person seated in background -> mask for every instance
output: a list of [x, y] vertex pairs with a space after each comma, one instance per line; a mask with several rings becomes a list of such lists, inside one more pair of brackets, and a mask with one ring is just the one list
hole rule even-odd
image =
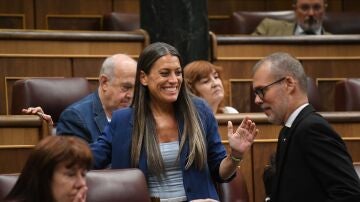
[[221, 106], [224, 96], [224, 90], [221, 78], [222, 67], [214, 65], [207, 61], [200, 60], [192, 62], [185, 66], [184, 71], [184, 78], [187, 85], [191, 92], [195, 95], [201, 97], [207, 101], [211, 108], [214, 113], [239, 113], [235, 108], [228, 106]]
[[253, 35], [275, 36], [298, 35], [318, 35], [331, 34], [324, 30], [322, 25], [327, 5], [327, 0], [294, 0], [292, 5], [295, 13], [295, 22], [290, 22], [283, 20], [278, 20], [266, 18], [258, 25], [256, 29], [252, 34]]
[[137, 168], [141, 169], [147, 180], [150, 195], [154, 198], [167, 199], [167, 201], [189, 201], [197, 199], [208, 199], [219, 200], [213, 180], [220, 182], [228, 181], [232, 179], [240, 162], [244, 155], [250, 148], [258, 132], [255, 123], [246, 117], [235, 131], [230, 120], [228, 124], [229, 154], [221, 142], [217, 122], [212, 111], [204, 100], [189, 94], [183, 78], [183, 69], [179, 52], [172, 46], [165, 43], [158, 42], [149, 45], [142, 52], [138, 60], [134, 97], [131, 107], [114, 111], [112, 120], [105, 129], [104, 133], [97, 141], [90, 145], [94, 156], [94, 169], [102, 169], [110, 163], [112, 169], [131, 168]]
[[[96, 91], [73, 104], [66, 108], [60, 115], [56, 128], [56, 134], [72, 134], [85, 140], [89, 143], [96, 141], [103, 131], [106, 125], [111, 119], [113, 111], [120, 108], [128, 107], [131, 103], [133, 95], [133, 89], [135, 82], [136, 67], [137, 62], [129, 56], [124, 54], [115, 54], [105, 59], [102, 65], [99, 76], [99, 85]], [[23, 112], [29, 114], [35, 114], [37, 113], [51, 124], [52, 122], [51, 117], [45, 114], [41, 108], [42, 107], [30, 107], [26, 109], [23, 109]]]
[[32, 202], [43, 201], [54, 202], [52, 201], [71, 202], [85, 202], [86, 200], [87, 186], [85, 177], [87, 172], [90, 168], [92, 163], [92, 155], [88, 144], [80, 138], [67, 136], [48, 136], [42, 140], [37, 144], [27, 160], [17, 181], [14, 186], [6, 197], [4, 201], [27, 201]]

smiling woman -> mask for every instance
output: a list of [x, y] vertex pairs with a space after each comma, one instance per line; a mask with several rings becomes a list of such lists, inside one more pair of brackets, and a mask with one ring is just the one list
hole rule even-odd
[[197, 199], [210, 199], [219, 200], [213, 181], [222, 182], [231, 180], [244, 154], [250, 147], [258, 131], [254, 123], [246, 117], [235, 132], [230, 121], [228, 125], [228, 134], [231, 153], [227, 154], [218, 134], [217, 122], [212, 111], [204, 101], [189, 94], [185, 85], [182, 72], [181, 58], [177, 50], [171, 45], [159, 42], [150, 45], [144, 49], [139, 58], [138, 62], [133, 103], [130, 108], [114, 111], [112, 120], [99, 140], [91, 145], [95, 160], [95, 168], [103, 168], [111, 162], [112, 168], [140, 168], [146, 177], [149, 190], [151, 197], [175, 201], [189, 201]]
[[86, 172], [91, 167], [92, 157], [88, 144], [76, 137], [64, 136], [49, 136], [44, 139], [37, 145], [27, 161], [15, 185], [5, 199], [5, 201], [25, 201], [29, 202], [46, 201], [52, 202], [56, 201], [67, 202], [85, 202], [87, 189], [85, 178]]

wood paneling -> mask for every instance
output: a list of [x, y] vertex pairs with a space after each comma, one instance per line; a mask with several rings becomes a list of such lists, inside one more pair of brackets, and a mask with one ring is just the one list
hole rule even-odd
[[20, 172], [30, 153], [33, 148], [40, 140], [49, 135], [51, 135], [51, 131], [47, 123], [38, 116], [34, 115], [12, 115], [8, 116], [0, 115], [0, 173], [16, 173]]
[[266, 0], [265, 7], [264, 11], [265, 10], [270, 11], [287, 10], [291, 10], [292, 8], [292, 1], [286, 0]]
[[26, 27], [25, 19], [25, 15], [23, 14], [1, 14], [0, 12], [0, 29], [25, 29]]
[[99, 58], [74, 58], [73, 61], [73, 76], [76, 77], [97, 77], [99, 74], [100, 69], [105, 57], [101, 57]]
[[20, 15], [25, 17], [24, 18], [24, 27], [27, 29], [34, 29], [35, 27], [35, 22], [34, 17], [35, 13], [34, 8], [34, 0], [0, 0], [0, 14]]
[[103, 16], [101, 15], [46, 15], [46, 29], [53, 30], [88, 30], [99, 31], [103, 29]]
[[[250, 153], [249, 151], [240, 166], [245, 177], [249, 191], [250, 201], [255, 202], [263, 202], [265, 195], [262, 177], [265, 166], [269, 163], [269, 155], [276, 151], [276, 147], [278, 134], [281, 128], [281, 126], [269, 124], [266, 117], [263, 113], [247, 113], [245, 114], [217, 114], [216, 118], [219, 124], [219, 132], [224, 143], [227, 147], [227, 121], [231, 120], [236, 127], [240, 124], [243, 118], [247, 116], [254, 120], [259, 130], [259, 133], [252, 147]], [[360, 162], [360, 137], [358, 133], [360, 130], [360, 112], [321, 112], [320, 114], [329, 121], [332, 126], [344, 140], [347, 146], [349, 152], [354, 162]]]
[[140, 13], [140, 0], [113, 0], [113, 11], [117, 12], [132, 13]]
[[[360, 77], [360, 35], [347, 36], [335, 35], [331, 36], [313, 37], [270, 37], [266, 38], [262, 37], [234, 36], [218, 35], [213, 43], [213, 53], [212, 60], [215, 64], [223, 67], [223, 72], [222, 74], [225, 92], [225, 105], [231, 104], [241, 112], [250, 112], [249, 109], [255, 108], [250, 104], [253, 102], [252, 93], [249, 89], [252, 72], [252, 68], [257, 61], [270, 54], [276, 52], [287, 52], [298, 58], [303, 63], [306, 74], [315, 80], [320, 79], [331, 79], [341, 78]], [[326, 99], [323, 99], [324, 111], [334, 111], [333, 94], [329, 94], [330, 86], [323, 85], [319, 85], [319, 90], [321, 95], [325, 95]], [[246, 80], [249, 82], [239, 82], [239, 80]], [[333, 80], [332, 84], [337, 82]]]
[[46, 16], [49, 15], [103, 15], [112, 11], [112, 0], [35, 0], [36, 20], [37, 23], [35, 28], [39, 29], [46, 29]]
[[360, 9], [360, 1], [358, 0], [342, 0], [343, 4], [343, 11], [353, 11], [357, 12], [355, 11], [359, 12], [360, 11], [359, 7]]
[[267, 9], [265, 4], [266, 0], [240, 0], [242, 1], [236, 0], [224, 0], [220, 1], [216, 0], [209, 0], [208, 3], [208, 13], [210, 16], [229, 15], [233, 12], [236, 11], [240, 10], [249, 11], [253, 10], [254, 11], [263, 10]]

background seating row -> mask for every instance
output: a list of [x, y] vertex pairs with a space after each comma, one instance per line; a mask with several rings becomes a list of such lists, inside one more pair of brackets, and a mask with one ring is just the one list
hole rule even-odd
[[[251, 68], [261, 58], [271, 53], [278, 51], [288, 52], [298, 58], [302, 62], [308, 76], [314, 79], [320, 94], [322, 111], [335, 111], [335, 82], [354, 77], [360, 78], [359, 64], [360, 60], [360, 35], [335, 35], [319, 37], [314, 36], [300, 37], [261, 37], [216, 35], [212, 34], [211, 61], [215, 64], [223, 67], [222, 75], [224, 84], [225, 94], [224, 104], [233, 106], [241, 112], [254, 112], [253, 101], [251, 89]], [[0, 70], [2, 77], [0, 77], [0, 114], [11, 114], [12, 92], [14, 82], [19, 79], [39, 77], [84, 77], [89, 81], [92, 91], [97, 85], [97, 77], [103, 59], [108, 55], [121, 52], [126, 53], [136, 59], [141, 51], [148, 43], [149, 39], [145, 32], [78, 32], [22, 31], [0, 31]]]
[[[75, 77], [69, 78], [38, 78], [19, 80], [14, 83], [12, 91], [11, 114], [22, 114], [21, 109], [31, 106], [41, 106], [45, 112], [51, 115], [55, 123], [56, 124], [61, 112], [69, 105], [91, 93], [90, 85], [85, 78]], [[344, 79], [335, 85], [335, 109], [338, 111], [360, 111], [360, 78]], [[308, 77], [308, 93], [309, 101], [315, 108], [318, 112], [322, 110], [321, 99], [316, 83], [312, 78]], [[261, 112], [261, 109], [253, 104], [252, 112]], [[254, 98], [252, 90], [250, 96]]]
[[[139, 21], [133, 24], [134, 20], [133, 16], [139, 16], [140, 12], [140, 0], [80, 0], [29, 0], [25, 1], [21, 0], [0, 0], [0, 28], [25, 29], [80, 30], [106, 30], [108, 23], [106, 15], [113, 12], [125, 14], [125, 18], [119, 20], [126, 21], [131, 25], [116, 28], [125, 31], [130, 28], [138, 27]], [[228, 28], [228, 22], [232, 21], [233, 13], [240, 11], [278, 11], [291, 9], [291, 1], [267, 0], [259, 0], [255, 1], [251, 0], [224, 0], [220, 2], [215, 0], [208, 0], [208, 14], [210, 30], [218, 34], [225, 33], [232, 33]], [[346, 12], [356, 12], [360, 11], [360, 2], [351, 0], [328, 0], [328, 11], [337, 13]], [[345, 20], [342, 14], [338, 15], [333, 15], [337, 19], [329, 19], [342, 27], [342, 24], [337, 22]], [[356, 15], [351, 21], [357, 20]]]
[[[146, 202], [150, 202], [150, 199], [145, 178], [143, 174], [140, 170], [136, 169], [124, 169], [118, 170], [108, 169], [106, 170], [96, 170], [88, 172], [86, 178], [88, 187], [87, 198], [87, 202], [110, 201], [126, 202], [131, 201]], [[8, 174], [6, 175], [0, 175], [0, 201], [3, 201], [4, 198], [9, 192], [14, 185], [18, 177], [18, 174]]]

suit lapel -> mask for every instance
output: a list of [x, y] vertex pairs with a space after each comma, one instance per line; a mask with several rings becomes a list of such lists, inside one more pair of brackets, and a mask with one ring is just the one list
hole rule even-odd
[[303, 119], [315, 111], [313, 107], [310, 105], [308, 105], [301, 111], [294, 121], [290, 129], [284, 126], [282, 130], [280, 132], [278, 139], [276, 158], [276, 177], [274, 178], [272, 194], [273, 192], [273, 194], [272, 198], [276, 200], [277, 190], [279, 186], [280, 180], [284, 167], [284, 162], [286, 161], [288, 153], [289, 145], [291, 142], [294, 133], [295, 133], [296, 129]]
[[103, 133], [104, 129], [108, 122], [107, 123], [107, 118], [98, 94], [98, 91], [96, 91], [95, 94], [95, 96], [93, 104], [94, 120], [97, 126], [99, 131], [102, 133]]

